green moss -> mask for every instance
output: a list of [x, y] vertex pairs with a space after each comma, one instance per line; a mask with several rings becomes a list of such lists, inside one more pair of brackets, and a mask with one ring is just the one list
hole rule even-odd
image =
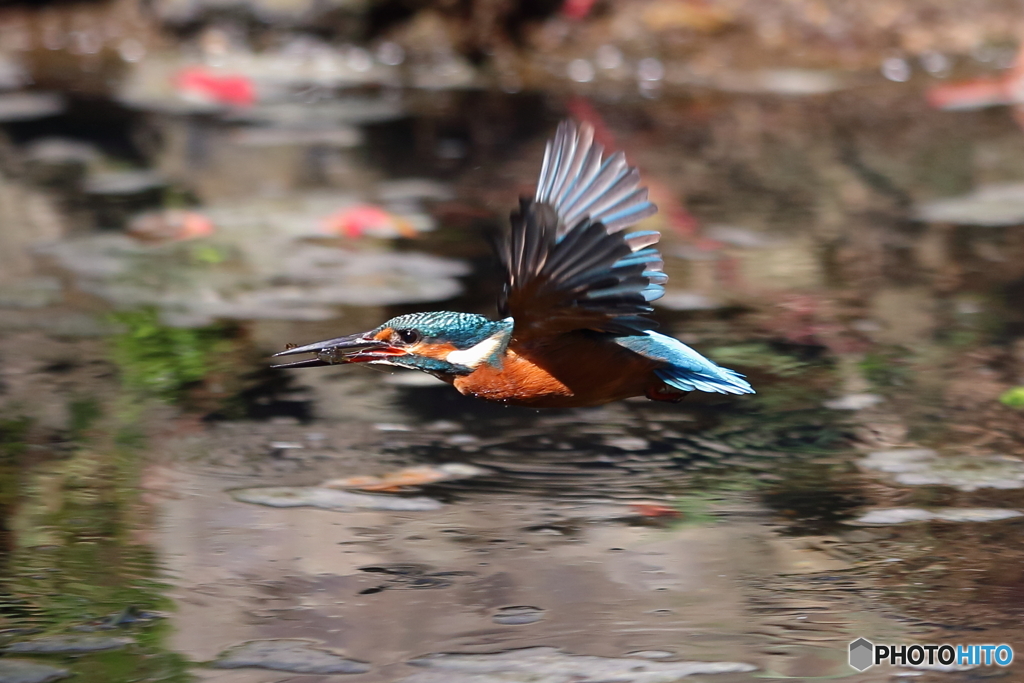
[[113, 358], [121, 371], [124, 384], [131, 389], [166, 400], [177, 400], [188, 386], [199, 382], [214, 368], [216, 356], [226, 350], [225, 330], [219, 327], [188, 329], [166, 326], [160, 322], [158, 313], [152, 308], [114, 314], [113, 319], [125, 329], [113, 337]]
[[184, 209], [193, 207], [196, 203], [196, 198], [192, 193], [179, 187], [169, 186], [163, 192], [163, 207], [169, 209]]
[[31, 421], [25, 417], [17, 417], [19, 418], [0, 419], [0, 459], [4, 460], [19, 455], [26, 450], [26, 440]]
[[813, 387], [797, 383], [775, 383], [769, 389], [759, 385], [755, 388], [759, 391], [750, 399], [750, 403], [763, 413], [768, 414], [791, 411], [812, 409], [820, 405], [824, 399], [824, 392]]
[[[136, 425], [142, 411], [137, 400], [120, 408], [106, 411], [112, 419], [98, 420], [106, 408], [97, 401], [72, 401], [73, 432], [89, 431], [89, 438], [68, 454], [27, 451], [29, 420], [0, 421], [0, 528], [4, 530], [0, 570], [0, 645], [13, 639], [49, 634], [74, 633], [129, 608], [142, 612], [167, 611], [173, 606], [164, 596], [166, 588], [158, 578], [160, 569], [152, 549], [137, 542], [134, 535], [146, 513], [138, 501], [138, 481], [142, 463], [140, 447], [145, 443]], [[137, 643], [119, 651], [62, 657], [48, 656], [39, 658], [71, 669], [79, 683], [108, 683], [112, 681], [189, 681], [187, 661], [162, 647], [167, 626], [159, 621], [145, 621], [99, 632], [103, 635], [131, 635]]]
[[1024, 386], [1013, 388], [1003, 393], [999, 398], [1000, 402], [1006, 406], [1017, 409], [1024, 409]]
[[200, 244], [192, 247], [190, 251], [191, 260], [196, 264], [209, 265], [217, 265], [223, 263], [228, 259], [228, 255], [224, 250], [220, 249], [215, 246], [206, 244]]
[[[82, 449], [69, 459], [52, 462], [24, 474], [15, 527], [16, 537], [5, 574], [0, 578], [0, 627], [46, 634], [67, 633], [130, 607], [146, 612], [171, 609], [171, 604], [163, 595], [167, 588], [156, 578], [160, 569], [150, 548], [133, 542], [131, 531], [137, 526], [140, 510], [136, 505], [137, 454], [124, 448]], [[180, 656], [162, 649], [163, 626], [151, 622], [101, 632], [105, 635], [131, 635], [138, 643], [124, 650], [56, 659], [73, 670], [77, 681], [92, 683], [138, 680], [188, 681], [187, 663]]]
[[85, 434], [96, 422], [101, 417], [102, 411], [99, 403], [93, 396], [69, 401], [68, 408], [70, 417], [69, 422], [69, 436], [72, 441], [77, 441], [83, 438]]
[[679, 496], [676, 500], [674, 506], [680, 514], [680, 520], [676, 526], [702, 526], [716, 523], [718, 519], [711, 511], [711, 505], [715, 502], [716, 498], [710, 494], [703, 492], [693, 492]]

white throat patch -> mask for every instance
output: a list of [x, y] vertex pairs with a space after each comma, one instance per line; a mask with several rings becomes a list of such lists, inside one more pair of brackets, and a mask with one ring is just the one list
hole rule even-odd
[[502, 331], [465, 350], [456, 350], [449, 353], [445, 359], [447, 362], [475, 369], [492, 356], [505, 340], [505, 332]]

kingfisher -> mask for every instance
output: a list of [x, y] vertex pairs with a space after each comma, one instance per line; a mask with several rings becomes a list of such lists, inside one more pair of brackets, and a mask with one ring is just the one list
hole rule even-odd
[[274, 356], [315, 353], [314, 357], [273, 367], [298, 368], [347, 364], [364, 364], [400, 367], [426, 372], [454, 386], [460, 393], [493, 402], [541, 408], [562, 408], [594, 406], [641, 395], [656, 401], [677, 402], [692, 391], [728, 394], [755, 393], [742, 374], [716, 364], [675, 338], [654, 331], [651, 303], [662, 296], [667, 278], [657, 244], [660, 232], [629, 228], [657, 212], [636, 168], [629, 166], [622, 151], [605, 157], [603, 146], [595, 142], [593, 126], [563, 121], [546, 147], [534, 197], [521, 198], [508, 230], [495, 244], [504, 279], [496, 321], [478, 314], [448, 311], [415, 313], [394, 317], [373, 330], [290, 348]]

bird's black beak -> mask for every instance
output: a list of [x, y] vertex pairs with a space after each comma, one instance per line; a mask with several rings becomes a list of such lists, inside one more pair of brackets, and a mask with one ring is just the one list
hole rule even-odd
[[370, 337], [368, 332], [351, 335], [287, 349], [274, 355], [276, 357], [311, 353], [316, 354], [316, 358], [271, 366], [275, 368], [292, 368], [315, 367], [337, 364], [365, 362], [389, 354], [390, 344]]

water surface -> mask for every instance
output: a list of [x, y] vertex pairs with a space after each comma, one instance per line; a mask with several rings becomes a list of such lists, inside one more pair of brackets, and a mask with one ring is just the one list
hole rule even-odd
[[[1022, 228], [988, 220], [974, 204], [978, 219], [929, 219], [930, 202], [1024, 179], [1024, 137], [1007, 110], [947, 113], [928, 110], [914, 85], [874, 84], [806, 98], [690, 90], [608, 100], [526, 94], [372, 91], [258, 105], [242, 114], [190, 114], [73, 100], [65, 113], [4, 125], [0, 208], [2, 437], [6, 639], [12, 642], [90, 627], [130, 606], [155, 615], [113, 627], [138, 641], [124, 651], [57, 660], [86, 680], [155, 680], [192, 675], [213, 681], [341, 680], [335, 675], [204, 667], [226, 649], [254, 639], [305, 639], [369, 667], [345, 681], [596, 681], [544, 659], [525, 674], [488, 658], [471, 674], [408, 663], [438, 653], [482, 654], [537, 647], [644, 663], [683, 660], [746, 664], [713, 679], [847, 677], [874, 681], [895, 672], [854, 674], [845, 662], [848, 641], [1013, 643], [1021, 616], [1020, 519], [862, 524], [857, 519], [883, 509], [1020, 511], [1023, 414], [999, 398], [1024, 381]], [[434, 308], [489, 313], [498, 288], [486, 238], [533, 183], [546, 137], [566, 114], [596, 122], [608, 146], [625, 150], [651, 185], [670, 284], [657, 314], [663, 329], [749, 377], [759, 394], [743, 398], [694, 395], [678, 406], [633, 400], [594, 409], [543, 412], [476, 403], [425, 377], [348, 368], [270, 372], [266, 356], [287, 345], [368, 329], [396, 314]], [[436, 500], [423, 510], [275, 507], [241, 501], [238, 489], [314, 486], [328, 480], [454, 463], [483, 467], [481, 476], [377, 493]], [[346, 212], [365, 203], [384, 209], [396, 220], [363, 232]], [[941, 680], [967, 680], [979, 672], [904, 672]], [[999, 202], [1022, 201], [1010, 188]]]

